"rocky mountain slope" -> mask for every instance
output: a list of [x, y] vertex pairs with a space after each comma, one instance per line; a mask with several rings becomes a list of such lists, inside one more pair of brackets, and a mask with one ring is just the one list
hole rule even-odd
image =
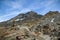
[[[25, 14], [22, 13], [11, 19], [7, 21], [3, 22], [0, 23], [0, 26], [4, 26], [2, 27], [6, 26], [4, 27], [13, 26], [13, 24], [16, 25], [24, 25], [22, 24], [29, 26], [36, 23], [40, 21], [39, 19], [43, 16], [41, 15], [39, 15], [35, 12], [31, 11], [29, 12], [28, 12]], [[31, 23], [32, 23], [32, 24], [31, 25]]]
[[17, 16], [7, 21], [3, 22], [0, 23], [0, 40], [60, 40], [60, 12], [56, 11], [50, 11], [46, 14], [43, 16], [36, 13], [37, 12], [29, 11], [31, 12], [27, 12], [26, 14], [20, 14]]

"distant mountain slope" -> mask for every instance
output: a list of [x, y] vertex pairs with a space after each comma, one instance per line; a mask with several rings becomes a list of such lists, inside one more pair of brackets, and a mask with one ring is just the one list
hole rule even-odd
[[[4, 27], [11, 26], [14, 24], [15, 25], [27, 25], [28, 23], [28, 25], [32, 24], [32, 25], [38, 22], [39, 20], [42, 16], [43, 15], [39, 15], [35, 12], [32, 11], [28, 12], [24, 14], [22, 13], [11, 19], [7, 21], [3, 22], [0, 23], [0, 26], [6, 26]], [[35, 21], [36, 21], [36, 22], [35, 23]]]

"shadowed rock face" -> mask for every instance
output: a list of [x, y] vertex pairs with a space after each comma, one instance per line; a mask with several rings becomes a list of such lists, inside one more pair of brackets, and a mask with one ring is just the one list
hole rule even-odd
[[0, 23], [0, 27], [1, 25], [0, 30], [0, 39], [3, 40], [59, 40], [60, 34], [60, 13], [57, 11], [51, 11], [46, 14], [47, 15], [41, 16], [43, 15], [39, 15], [35, 12], [32, 11], [28, 12], [25, 14], [20, 14], [17, 16], [7, 21], [3, 22]]

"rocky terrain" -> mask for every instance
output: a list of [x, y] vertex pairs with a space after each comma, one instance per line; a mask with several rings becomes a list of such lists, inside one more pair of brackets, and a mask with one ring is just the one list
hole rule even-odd
[[0, 40], [60, 40], [60, 12], [56, 11], [49, 11], [47, 14], [43, 15], [38, 14], [35, 12], [31, 11], [26, 13], [24, 13], [26, 14], [22, 13], [11, 19], [3, 22], [0, 22]]

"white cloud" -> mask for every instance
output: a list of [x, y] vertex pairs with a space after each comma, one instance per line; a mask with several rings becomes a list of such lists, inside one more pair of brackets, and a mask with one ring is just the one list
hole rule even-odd
[[0, 16], [0, 18], [5, 17], [7, 17], [15, 14], [19, 14], [20, 13], [15, 11], [13, 12], [8, 13], [10, 14], [6, 14], [2, 16]]
[[52, 7], [50, 7], [55, 5], [53, 5], [55, 2], [55, 0], [51, 0], [49, 1], [45, 4], [45, 8], [44, 9], [41, 13], [44, 13], [41, 15], [45, 15], [47, 12], [51, 11]]
[[6, 14], [2, 16], [0, 16], [0, 22], [8, 20], [18, 15], [18, 14], [26, 12], [31, 11], [30, 9], [25, 9], [27, 8], [23, 9], [20, 11], [15, 11], [7, 12], [10, 14]]
[[20, 9], [20, 11], [23, 7], [24, 3], [22, 2], [20, 1], [22, 0], [18, 1], [20, 0], [16, 1], [6, 1], [2, 2], [7, 6], [11, 8], [7, 9], [7, 10], [12, 11], [10, 10]]
[[[28, 4], [26, 8], [25, 6], [25, 9], [23, 5], [28, 1], [24, 0], [19, 0], [17, 1], [7, 1], [3, 2], [8, 6], [12, 8], [8, 9], [10, 12], [7, 12], [10, 14], [6, 14], [2, 16], [0, 16], [0, 20], [3, 21], [5, 21], [1, 18], [7, 18], [5, 19], [6, 21], [8, 16], [9, 17], [13, 15], [14, 16], [20, 13], [28, 12], [28, 11], [40, 9], [44, 7], [44, 10], [40, 13], [45, 13], [45, 11], [49, 11], [50, 10], [49, 7], [50, 6], [57, 0], [48, 0], [44, 1], [36, 0], [28, 6]], [[20, 9], [16, 11], [15, 9]], [[8, 2], [8, 3], [7, 4], [7, 2]], [[15, 10], [15, 11], [14, 12], [14, 10]], [[19, 10], [20, 10], [20, 11], [19, 12]]]
[[40, 9], [44, 7], [45, 8], [49, 6], [51, 7], [51, 5], [56, 1], [54, 0], [47, 0], [43, 1], [36, 1], [32, 3], [31, 4], [31, 5], [26, 8], [28, 8], [34, 10]]
[[41, 7], [41, 3], [43, 2], [37, 1], [36, 1], [32, 3], [26, 8], [32, 9], [30, 10], [35, 10], [40, 8]]
[[32, 10], [30, 9], [25, 8], [20, 11], [20, 13], [22, 13], [27, 12]]
[[8, 20], [18, 15], [20, 12], [15, 11], [13, 12], [8, 13], [10, 14], [6, 14], [2, 16], [0, 16], [0, 22]]
[[16, 2], [10, 2], [8, 5], [12, 7], [13, 9], [16, 8], [21, 8], [23, 6]]

